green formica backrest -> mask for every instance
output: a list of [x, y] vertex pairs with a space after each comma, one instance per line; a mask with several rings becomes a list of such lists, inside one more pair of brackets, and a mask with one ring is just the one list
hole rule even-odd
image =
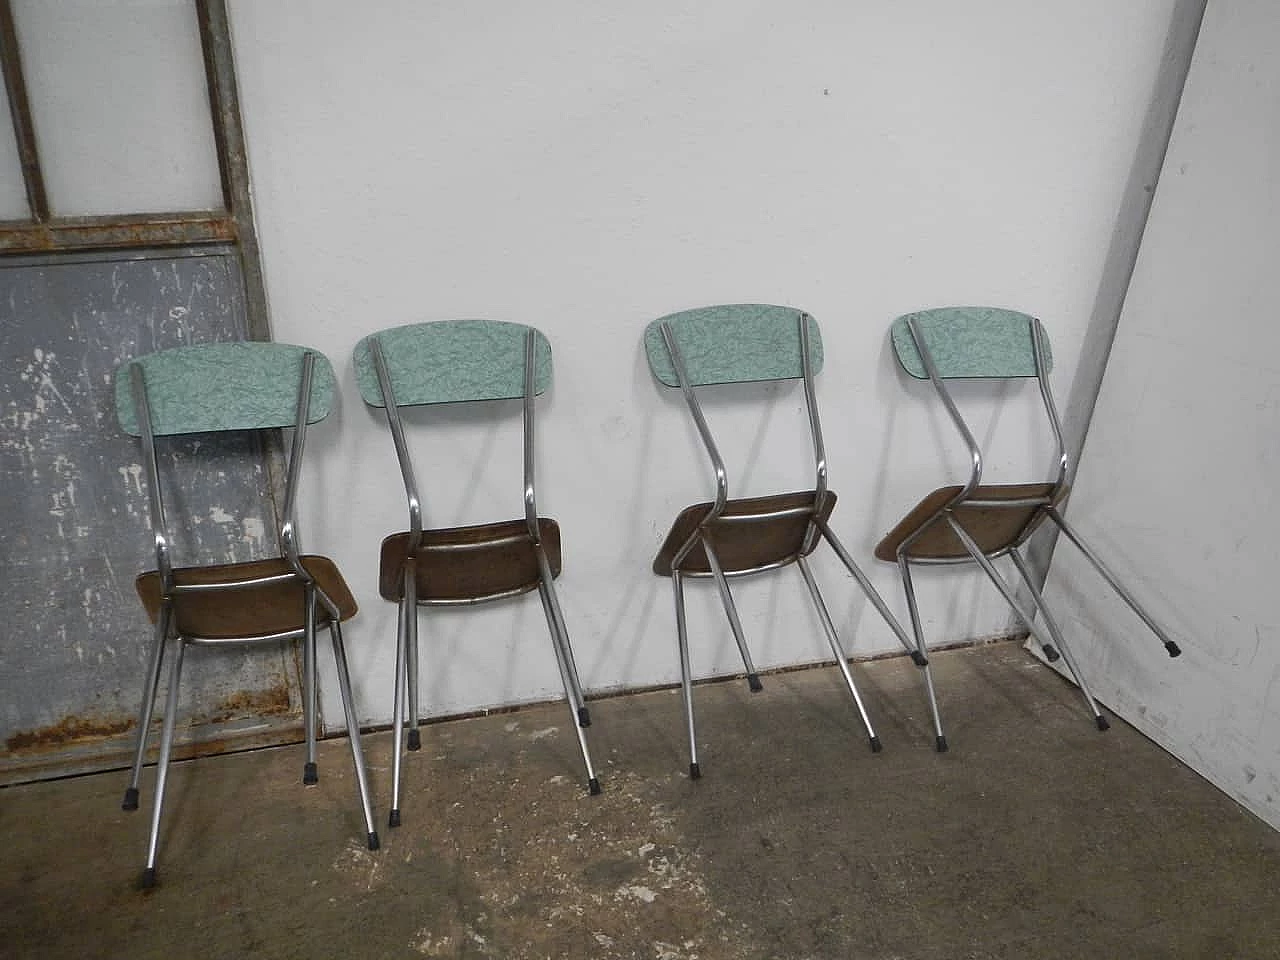
[[[801, 378], [803, 374], [800, 334], [798, 319], [802, 312], [794, 307], [759, 304], [735, 304], [711, 306], [676, 313], [652, 321], [645, 330], [644, 342], [650, 368], [656, 378], [667, 386], [680, 386], [661, 328], [665, 322], [671, 329], [692, 386]], [[818, 324], [811, 316], [808, 320], [811, 365], [814, 375], [822, 369], [823, 346]]]
[[388, 370], [397, 406], [520, 398], [524, 396], [526, 336], [532, 330], [535, 337], [535, 394], [544, 393], [552, 379], [551, 347], [545, 335], [529, 326], [497, 320], [471, 319], [419, 323], [382, 330], [360, 340], [353, 354], [357, 382], [364, 401], [373, 407], [385, 406], [368, 343], [377, 337]]
[[[892, 324], [892, 342], [899, 362], [908, 374], [919, 379], [927, 379], [928, 375], [908, 325], [913, 319], [941, 378], [1005, 378], [1032, 377], [1037, 375], [1033, 342], [1033, 317], [1016, 311], [989, 307], [950, 307], [921, 311], [900, 317]], [[1052, 369], [1052, 355], [1047, 336], [1042, 336], [1042, 343], [1046, 373]]]
[[115, 376], [116, 409], [121, 428], [135, 437], [141, 434], [131, 386], [131, 367], [138, 364], [143, 372], [153, 432], [157, 436], [191, 433], [288, 427], [296, 424], [304, 354], [312, 352], [314, 360], [308, 422], [315, 423], [329, 414], [335, 380], [329, 360], [321, 353], [302, 346], [260, 342], [232, 342], [172, 348], [136, 358], [118, 366]]

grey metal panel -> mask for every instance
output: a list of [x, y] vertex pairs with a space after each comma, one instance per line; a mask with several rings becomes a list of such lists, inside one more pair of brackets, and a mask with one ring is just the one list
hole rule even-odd
[[[126, 359], [164, 347], [245, 338], [245, 309], [238, 255], [229, 250], [151, 256], [123, 255], [0, 262], [0, 471], [6, 494], [0, 501], [0, 637], [0, 780], [21, 778], [31, 768], [58, 772], [113, 763], [132, 736], [151, 631], [132, 582], [152, 556], [145, 483], [137, 441], [121, 432], [114, 413], [113, 370]], [[204, 437], [162, 441], [161, 454], [179, 562], [250, 560], [275, 549], [274, 515], [263, 451], [257, 443]], [[183, 721], [194, 739], [226, 736], [230, 728], [296, 727], [298, 698], [291, 647], [199, 650], [183, 694]], [[180, 487], [199, 492], [185, 501], [171, 494]]]

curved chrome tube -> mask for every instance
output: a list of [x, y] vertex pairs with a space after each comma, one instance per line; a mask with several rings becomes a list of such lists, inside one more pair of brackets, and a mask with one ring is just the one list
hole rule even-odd
[[303, 365], [296, 408], [297, 412], [287, 472], [285, 497], [281, 518], [280, 538], [282, 549], [295, 573], [305, 582], [309, 583], [313, 579], [300, 562], [295, 515], [296, 494], [306, 433], [314, 371], [315, 353], [309, 350], [303, 353]]
[[962, 489], [947, 505], [948, 507], [966, 498], [980, 484], [982, 472], [982, 456], [980, 448], [943, 383], [931, 354], [917, 325], [915, 317], [910, 317], [907, 322], [914, 342], [930, 380], [966, 443], [971, 457], [972, 467], [969, 480]]
[[[815, 516], [821, 513], [828, 487], [828, 471], [825, 450], [817, 404], [812, 363], [809, 327], [809, 315], [802, 311], [798, 315], [799, 336], [802, 356], [802, 368], [805, 396], [815, 460], [815, 493], [813, 511]], [[817, 527], [810, 526], [800, 553], [805, 554], [813, 548], [818, 534]]]
[[699, 404], [673, 333], [668, 323], [663, 322], [660, 328], [683, 394], [712, 464], [716, 480], [716, 496], [712, 507], [698, 528], [689, 537], [672, 559], [672, 567], [676, 569], [698, 541], [704, 528], [719, 518], [728, 504], [728, 485], [726, 469]]
[[534, 411], [536, 388], [536, 334], [530, 327], [526, 332], [525, 345], [523, 411], [524, 447], [524, 498], [526, 526], [534, 543], [540, 543], [540, 537], [534, 480], [535, 446]]
[[130, 383], [146, 464], [149, 500], [157, 568], [161, 576], [162, 594], [167, 597], [172, 592], [173, 582], [171, 562], [169, 557], [167, 525], [159, 479], [154, 434], [142, 365], [136, 362], [130, 365]]
[[1061, 424], [1048, 382], [1048, 373], [1044, 353], [1044, 330], [1038, 318], [1032, 318], [1032, 339], [1037, 378], [1042, 398], [1058, 450], [1058, 474], [1056, 485], [1060, 487], [1066, 482], [1070, 466]]
[[816, 398], [812, 365], [810, 336], [808, 324], [809, 317], [807, 313], [801, 312], [798, 317], [799, 331], [802, 356], [802, 368], [806, 402], [814, 449], [816, 476], [815, 492], [815, 506], [820, 505], [827, 490], [828, 477], [827, 463]]
[[699, 405], [687, 373], [683, 358], [668, 323], [664, 322], [660, 328], [667, 347], [685, 399], [712, 464], [715, 475], [717, 488], [714, 506], [704, 522], [709, 522], [719, 516], [725, 508], [728, 498], [728, 485], [726, 469]]
[[407, 548], [410, 554], [415, 553], [421, 539], [422, 529], [422, 510], [414, 472], [390, 376], [378, 336], [371, 336], [369, 340], [369, 348], [401, 471], [407, 500], [411, 535]]

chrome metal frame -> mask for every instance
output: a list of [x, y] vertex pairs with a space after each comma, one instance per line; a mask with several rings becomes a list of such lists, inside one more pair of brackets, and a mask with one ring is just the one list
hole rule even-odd
[[[169, 676], [146, 864], [140, 884], [145, 887], [154, 886], [162, 810], [175, 730], [181, 672], [187, 645], [224, 645], [298, 639], [303, 641], [304, 669], [304, 722], [306, 749], [303, 782], [308, 785], [318, 783], [316, 743], [318, 712], [318, 693], [316, 667], [316, 605], [322, 603], [329, 615], [329, 626], [365, 825], [368, 849], [377, 850], [380, 844], [374, 821], [367, 771], [363, 755], [337, 606], [316, 583], [300, 560], [295, 513], [295, 498], [310, 407], [315, 354], [309, 350], [303, 354], [303, 365], [279, 536], [283, 555], [292, 569], [288, 573], [219, 584], [178, 585], [174, 581], [154, 432], [143, 367], [137, 363], [130, 365], [129, 376], [145, 460], [157, 569], [160, 576], [162, 597], [151, 649], [138, 724], [138, 737], [129, 782], [121, 808], [135, 811], [139, 800], [139, 783], [155, 706], [166, 644], [172, 642], [175, 648]], [[184, 635], [176, 630], [175, 598], [192, 593], [227, 592], [291, 581], [302, 583], [305, 595], [305, 626], [298, 630], [230, 638]]]
[[[474, 605], [521, 594], [526, 590], [516, 589], [478, 598], [440, 600], [420, 599], [417, 594], [416, 558], [423, 536], [421, 500], [389, 369], [377, 335], [369, 337], [369, 350], [399, 462], [409, 511], [410, 533], [403, 573], [402, 597], [398, 609], [397, 654], [394, 691], [392, 802], [388, 823], [392, 828], [401, 825], [401, 794], [407, 693], [408, 751], [420, 750], [418, 607]], [[592, 723], [554, 584], [554, 575], [545, 551], [538, 521], [534, 473], [535, 455], [536, 332], [530, 327], [525, 336], [522, 409], [523, 441], [523, 503], [527, 535], [533, 546], [539, 567], [538, 590], [587, 775], [589, 794], [596, 795], [602, 792], [583, 730]], [[456, 549], [481, 549], [506, 540], [461, 546]]]
[[[876, 609], [904, 645], [911, 645], [904, 629], [821, 515], [828, 493], [827, 464], [814, 384], [808, 314], [799, 312], [797, 322], [802, 358], [802, 376], [814, 456], [815, 484], [813, 505], [758, 514], [723, 516], [729, 502], [727, 472], [697, 398], [685, 361], [670, 325], [664, 321], [660, 328], [683, 396], [712, 465], [717, 492], [711, 509], [674, 555], [671, 565], [682, 688], [690, 755], [690, 777], [696, 779], [701, 776], [696, 740], [691, 671], [684, 596], [684, 577], [713, 578], [745, 668], [748, 684], [753, 693], [763, 688], [750, 654], [728, 581], [796, 563], [823, 627], [832, 653], [854, 701], [873, 751], [880, 752], [881, 746], [857, 688], [837, 632], [806, 558], [819, 536], [827, 541]], [[800, 549], [796, 554], [748, 569], [725, 572], [713, 545], [713, 527], [718, 524], [745, 523], [791, 515], [806, 515], [811, 520]], [[701, 544], [711, 572], [685, 570], [680, 567], [693, 549]]]
[[[928, 659], [928, 654], [909, 565], [977, 563], [1035, 639], [1050, 663], [1061, 658], [1080, 689], [1100, 731], [1110, 727], [1090, 690], [1019, 549], [1040, 521], [1040, 513], [1049, 518], [1061, 529], [1124, 600], [1162, 642], [1171, 658], [1181, 654], [1178, 646], [1123, 587], [1082, 539], [1067, 524], [1056, 505], [1066, 492], [1070, 467], [1062, 426], [1049, 385], [1043, 326], [1038, 318], [1031, 318], [1032, 346], [1039, 392], [1057, 449], [1056, 477], [1049, 492], [1042, 496], [1002, 500], [984, 500], [973, 497], [982, 479], [982, 452], [946, 386], [914, 316], [906, 322], [929, 379], [968, 448], [972, 465], [970, 475], [963, 487], [898, 546], [896, 558], [907, 599], [915, 641], [912, 659], [922, 668], [939, 752], [948, 750]], [[961, 506], [1003, 509], [1038, 507], [1016, 538], [1005, 548], [985, 554], [953, 514]], [[937, 523], [945, 523], [964, 547], [968, 556], [941, 558], [910, 558], [907, 552], [920, 536]], [[1019, 605], [1014, 591], [992, 563], [1006, 554], [1011, 558], [1032, 599], [1035, 610], [1029, 613]], [[1035, 612], [1041, 615], [1041, 626], [1036, 625]]]

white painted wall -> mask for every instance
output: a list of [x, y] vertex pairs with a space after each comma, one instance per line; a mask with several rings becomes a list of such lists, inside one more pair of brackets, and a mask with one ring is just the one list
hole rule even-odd
[[1064, 614], [1064, 628], [1106, 704], [1267, 821], [1280, 828], [1280, 620], [1273, 606], [1280, 526], [1275, 510], [1275, 475], [1280, 463], [1280, 275], [1274, 263], [1280, 244], [1280, 74], [1280, 19], [1269, 0], [1210, 3], [1088, 439], [1069, 513], [1183, 647], [1183, 657], [1170, 661], [1150, 634], [1094, 576], [1068, 543], [1059, 544], [1049, 578], [1049, 598]]
[[[601, 690], [668, 682], [678, 677], [669, 584], [648, 572], [652, 556], [679, 507], [711, 495], [711, 480], [679, 399], [651, 382], [638, 343], [645, 322], [670, 311], [717, 302], [764, 301], [803, 306], [822, 323], [829, 364], [818, 380], [834, 487], [842, 497], [833, 524], [903, 618], [906, 610], [894, 571], [870, 558], [874, 543], [922, 493], [964, 471], [963, 452], [925, 390], [904, 383], [891, 364], [885, 331], [894, 315], [925, 306], [985, 302], [1039, 312], [1054, 335], [1059, 390], [1070, 384], [1173, 9], [1173, 0], [1079, 0], [1051, 5], [1014, 2], [716, 2], [456, 4], [409, 2], [272, 4], [233, 0], [231, 16], [275, 337], [322, 348], [336, 363], [343, 395], [333, 418], [310, 435], [302, 520], [309, 548], [334, 555], [351, 579], [363, 609], [348, 631], [363, 718], [389, 720], [395, 612], [374, 590], [379, 540], [405, 523], [387, 428], [358, 402], [349, 357], [358, 338], [385, 325], [458, 316], [490, 316], [537, 324], [553, 340], [558, 380], [542, 406], [539, 460], [542, 511], [561, 520], [567, 553], [561, 595], [586, 686]], [[559, 685], [536, 598], [480, 610], [424, 615], [424, 696], [432, 714], [555, 695]], [[461, 413], [438, 414], [419, 434], [429, 522], [440, 525], [516, 516], [520, 508], [514, 411], [496, 431]], [[738, 496], [809, 484], [802, 395], [795, 386], [772, 390], [762, 410], [731, 389], [707, 403]], [[760, 667], [822, 659], [825, 647], [797, 574], [741, 583], [742, 616]], [[1009, 617], [995, 592], [971, 576], [921, 577], [921, 602], [934, 642], [1007, 632]], [[1007, 441], [991, 450], [992, 477], [1038, 473], [1048, 451], [1032, 441], [1033, 406], [1023, 420], [998, 392], [971, 390], [979, 439], [997, 420]], [[828, 555], [816, 566], [847, 643], [859, 654], [895, 649], [895, 640]], [[739, 670], [732, 641], [709, 584], [689, 590], [694, 669], [701, 675]], [[332, 685], [326, 681], [328, 715], [338, 717]]]

